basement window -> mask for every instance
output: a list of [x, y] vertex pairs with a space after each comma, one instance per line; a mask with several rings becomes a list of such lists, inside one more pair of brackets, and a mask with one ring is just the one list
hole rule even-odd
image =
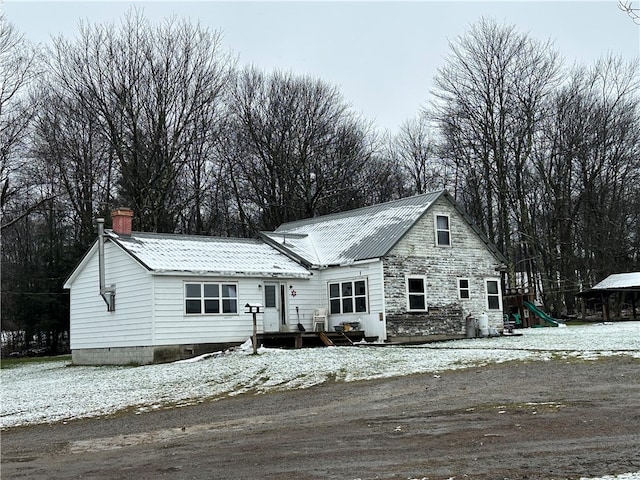
[[238, 289], [237, 284], [223, 283], [199, 282], [197, 283], [185, 283], [185, 313], [190, 315], [193, 314], [237, 314], [238, 298], [237, 293]]
[[354, 280], [343, 282], [329, 284], [329, 292], [330, 314], [353, 313], [367, 312], [367, 289], [365, 280]]

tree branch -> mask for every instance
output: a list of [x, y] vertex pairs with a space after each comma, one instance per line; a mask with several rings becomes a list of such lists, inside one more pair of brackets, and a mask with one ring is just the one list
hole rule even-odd
[[623, 11], [627, 13], [634, 23], [640, 25], [640, 8], [633, 8], [631, 0], [628, 1], [618, 0], [618, 7]]
[[46, 197], [40, 200], [33, 205], [29, 207], [17, 217], [4, 224], [0, 224], [0, 231], [4, 230], [4, 229], [13, 225], [21, 220], [37, 209], [43, 204], [59, 196], [58, 194]]

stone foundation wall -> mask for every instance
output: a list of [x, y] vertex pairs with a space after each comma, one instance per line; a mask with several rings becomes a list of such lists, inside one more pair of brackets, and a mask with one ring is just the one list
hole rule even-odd
[[428, 313], [411, 313], [387, 314], [386, 318], [387, 322], [387, 333], [390, 341], [405, 341], [432, 338], [444, 339], [445, 338], [457, 338], [465, 334], [465, 321], [462, 310], [459, 305], [453, 304], [443, 307], [430, 307]]

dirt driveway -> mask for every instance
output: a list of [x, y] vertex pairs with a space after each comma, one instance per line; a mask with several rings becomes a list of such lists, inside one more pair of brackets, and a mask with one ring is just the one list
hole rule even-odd
[[458, 371], [352, 383], [331, 383], [304, 390], [227, 398], [198, 405], [140, 414], [124, 413], [108, 418], [75, 421], [64, 424], [15, 428], [2, 432], [2, 479], [342, 479], [574, 479], [640, 471], [640, 361], [621, 356], [594, 361], [555, 361], [493, 365]]

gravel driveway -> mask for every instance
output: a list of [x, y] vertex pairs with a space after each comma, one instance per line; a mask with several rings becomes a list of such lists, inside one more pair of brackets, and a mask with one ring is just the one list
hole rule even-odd
[[2, 478], [55, 479], [156, 479], [506, 479], [574, 479], [640, 471], [640, 360], [621, 355], [592, 361], [564, 360], [507, 363], [441, 373], [348, 383], [331, 382], [308, 389], [256, 395], [247, 394], [192, 406], [145, 413], [124, 412], [112, 417], [8, 429], [2, 433]]

